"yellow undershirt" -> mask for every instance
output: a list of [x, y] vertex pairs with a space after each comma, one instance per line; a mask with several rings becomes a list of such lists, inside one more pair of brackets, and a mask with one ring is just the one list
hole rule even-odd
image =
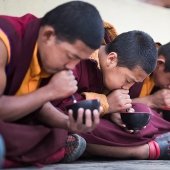
[[150, 94], [154, 86], [154, 82], [152, 76], [148, 76], [150, 77], [147, 77], [144, 81], [141, 91], [139, 97], [144, 97]]
[[[27, 72], [20, 87], [15, 95], [22, 95], [27, 94], [34, 91], [38, 88], [42, 78], [46, 78], [51, 76], [44, 71], [43, 71], [39, 64], [37, 54], [38, 47], [37, 43], [36, 43], [33, 54], [32, 60], [29, 67]], [[9, 63], [10, 59], [10, 45], [9, 40], [5, 33], [0, 29], [0, 37], [4, 43], [7, 49], [8, 55], [8, 60], [7, 64]]]
[[[82, 95], [84, 95], [86, 99], [86, 100], [93, 99], [100, 99], [100, 103], [103, 108], [102, 112], [100, 114], [101, 117], [107, 113], [108, 111], [109, 106], [106, 95], [110, 92], [109, 90], [105, 88], [103, 91], [103, 94], [101, 94], [90, 92], [83, 92]], [[99, 50], [97, 50], [89, 57], [92, 59], [96, 60], [98, 65], [98, 68], [101, 69], [100, 66], [99, 57], [98, 59], [98, 54]]]

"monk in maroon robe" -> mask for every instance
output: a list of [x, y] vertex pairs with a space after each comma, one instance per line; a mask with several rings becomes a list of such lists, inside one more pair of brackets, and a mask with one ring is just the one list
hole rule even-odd
[[158, 47], [158, 56], [157, 65], [154, 71], [148, 78], [144, 80], [144, 82], [140, 84], [136, 84], [131, 87], [130, 92], [131, 97], [135, 103], [136, 102], [137, 102], [145, 104], [151, 108], [155, 110], [161, 115], [162, 115], [164, 119], [170, 121], [170, 72], [170, 64], [169, 66], [170, 60], [170, 42], [166, 44]]
[[[78, 82], [78, 90], [75, 94], [77, 100], [80, 101], [86, 99], [99, 98], [103, 108], [99, 125], [91, 132], [85, 134], [81, 133], [79, 134], [84, 137], [87, 143], [87, 147], [86, 149], [87, 153], [94, 155], [104, 156], [118, 158], [151, 159], [169, 159], [170, 134], [165, 132], [170, 132], [170, 123], [162, 118], [153, 110], [143, 104], [135, 103], [133, 105], [129, 95], [129, 89], [135, 82], [139, 83], [141, 82], [152, 73], [156, 66], [157, 58], [157, 52], [155, 44], [152, 38], [147, 34], [141, 31], [132, 31], [118, 35], [112, 42], [111, 42], [104, 46], [102, 46], [92, 54], [89, 60], [81, 61], [74, 70], [74, 74]], [[125, 124], [123, 124], [120, 118], [120, 112], [127, 109], [134, 110], [138, 112], [143, 111], [149, 112], [152, 114], [150, 122], [147, 125], [143, 130], [137, 131], [127, 129]], [[71, 97], [64, 100], [57, 100], [52, 102], [54, 106], [59, 107], [67, 113], [65, 107], [71, 103]]]
[[103, 40], [104, 32], [103, 22], [97, 9], [92, 5], [88, 3], [79, 1], [72, 1], [59, 6], [50, 11], [41, 19], [29, 14], [21, 17], [0, 16], [0, 55], [1, 59], [0, 66], [0, 95], [0, 133], [4, 139], [6, 147], [6, 158], [4, 164], [4, 168], [35, 164], [38, 165], [58, 162], [61, 160], [64, 162], [71, 162], [78, 158], [83, 152], [86, 146], [85, 140], [78, 135], [74, 134], [68, 136], [68, 131], [81, 132], [85, 132], [93, 130], [99, 121], [99, 113], [96, 109], [93, 113], [96, 120], [92, 122], [90, 111], [86, 111], [87, 115], [86, 120], [88, 124], [83, 124], [82, 120], [83, 110], [79, 109], [79, 120], [75, 121], [71, 112], [68, 117], [61, 110], [54, 107], [50, 101], [67, 97], [77, 91], [77, 82], [73, 74], [72, 70], [81, 59], [87, 59], [101, 44]]

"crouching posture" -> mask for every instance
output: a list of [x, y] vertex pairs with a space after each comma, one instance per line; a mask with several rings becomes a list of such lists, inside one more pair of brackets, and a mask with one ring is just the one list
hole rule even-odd
[[[0, 134], [3, 136], [6, 148], [6, 155], [3, 164], [4, 168], [21, 166], [36, 165], [40, 166], [44, 164], [55, 163], [60, 161], [65, 162], [71, 162], [77, 159], [84, 151], [86, 147], [86, 142], [83, 138], [76, 134], [68, 135], [68, 131], [81, 132], [85, 132], [93, 130], [99, 122], [99, 112], [94, 110], [95, 121], [92, 122], [90, 118], [86, 118], [88, 125], [84, 125], [80, 119], [75, 121], [71, 113], [67, 116], [59, 109], [53, 106], [50, 101], [67, 97], [77, 91], [77, 83], [72, 71], [77, 63], [82, 59], [88, 59], [93, 52], [100, 47], [103, 40], [104, 32], [103, 23], [99, 13], [93, 5], [80, 1], [73, 1], [61, 5], [48, 12], [43, 18], [37, 18], [30, 14], [25, 15], [22, 17], [0, 16], [0, 79]], [[91, 111], [87, 113], [91, 116]]]
[[[103, 111], [102, 111], [99, 125], [91, 132], [85, 133], [87, 134], [79, 133], [87, 142], [86, 154], [117, 158], [149, 159], [169, 159], [168, 150], [170, 146], [170, 134], [168, 133], [170, 130], [170, 123], [163, 119], [153, 110], [144, 104], [136, 103], [132, 103], [129, 94], [129, 88], [135, 83], [141, 82], [153, 72], [156, 66], [157, 60], [157, 52], [155, 44], [152, 38], [144, 32], [140, 31], [128, 31], [130, 32], [123, 33], [117, 36], [114, 40], [107, 44], [102, 46], [92, 54], [89, 60], [81, 61], [74, 70], [74, 74], [78, 82], [78, 90], [75, 95], [77, 100], [81, 101], [81, 100], [86, 99], [99, 98], [103, 107]], [[127, 109], [134, 110], [138, 112], [143, 111], [149, 112], [152, 114], [151, 119], [147, 126], [143, 130], [135, 131], [131, 129], [127, 129], [126, 125], [121, 122], [120, 112], [124, 111]], [[52, 103], [55, 105], [65, 111], [65, 107], [72, 102], [70, 97], [64, 100], [57, 100]]]

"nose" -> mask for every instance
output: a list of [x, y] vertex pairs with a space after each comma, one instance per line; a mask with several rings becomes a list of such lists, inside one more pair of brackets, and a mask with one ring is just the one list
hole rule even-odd
[[170, 89], [170, 83], [167, 88]]
[[80, 60], [76, 60], [71, 62], [70, 62], [65, 65], [65, 68], [69, 70], [73, 70], [77, 64], [78, 64]]
[[127, 90], [131, 89], [129, 88], [135, 83], [132, 83], [128, 84], [130, 83], [124, 85], [120, 88]]
[[129, 90], [127, 89], [131, 88], [124, 85], [121, 87], [121, 88], [125, 90]]

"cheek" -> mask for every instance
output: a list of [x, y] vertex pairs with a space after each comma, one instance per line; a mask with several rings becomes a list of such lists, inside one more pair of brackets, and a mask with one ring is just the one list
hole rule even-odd
[[159, 87], [163, 87], [167, 85], [167, 81], [163, 78], [161, 77], [160, 76], [158, 80], [158, 77], [155, 81], [155, 85]]
[[110, 90], [119, 89], [125, 84], [124, 79], [123, 79], [119, 76], [115, 76], [111, 78], [106, 78], [105, 80], [105, 84], [108, 89]]

